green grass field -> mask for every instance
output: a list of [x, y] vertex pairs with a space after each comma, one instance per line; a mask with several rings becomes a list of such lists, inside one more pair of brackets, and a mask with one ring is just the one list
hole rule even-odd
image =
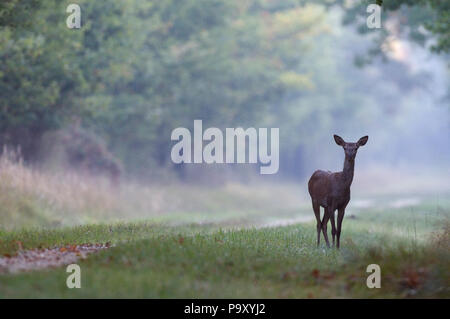
[[[111, 247], [77, 261], [81, 268], [81, 289], [69, 289], [66, 285], [67, 274], [65, 266], [25, 272], [11, 273], [0, 268], [0, 298], [227, 298], [383, 298], [450, 297], [450, 196], [443, 186], [420, 176], [420, 184], [403, 179], [403, 183], [382, 184], [376, 180], [377, 174], [358, 180], [344, 220], [340, 251], [325, 248], [323, 244], [317, 249], [315, 223], [305, 184], [231, 184], [215, 187], [203, 187], [179, 184], [148, 186], [125, 184], [118, 190], [112, 190], [101, 180], [69, 175], [55, 176], [30, 169], [20, 164], [0, 159], [0, 258], [11, 258], [21, 251], [87, 243], [111, 243]], [[366, 285], [368, 264], [378, 264], [381, 268], [381, 289], [369, 289]], [[369, 189], [375, 182], [384, 188]]]
[[[236, 225], [222, 227], [221, 223], [199, 224], [195, 223], [175, 226], [165, 223], [149, 221], [145, 222], [89, 225], [49, 230], [35, 230], [1, 231], [0, 236], [0, 253], [13, 255], [17, 248], [16, 242], [21, 241], [24, 249], [90, 242], [111, 242], [115, 246], [79, 261], [82, 271], [82, 289], [68, 289], [65, 283], [68, 275], [63, 267], [55, 269], [25, 273], [0, 275], [0, 298], [26, 297], [73, 298], [268, 298], [349, 298], [382, 297], [392, 298], [407, 297], [450, 297], [449, 282], [450, 257], [449, 248], [449, 210], [432, 202], [425, 202], [420, 205], [387, 210], [367, 209], [345, 219], [343, 229], [341, 250], [316, 248], [314, 223], [310, 222], [280, 227], [238, 229]], [[373, 263], [381, 265], [382, 288], [369, 290], [366, 285], [366, 267]]]

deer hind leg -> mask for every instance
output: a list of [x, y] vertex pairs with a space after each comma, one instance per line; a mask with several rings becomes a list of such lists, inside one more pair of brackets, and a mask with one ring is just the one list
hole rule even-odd
[[337, 238], [337, 247], [339, 250], [340, 244], [340, 239], [342, 223], [344, 216], [345, 212], [345, 208], [343, 209], [338, 209], [337, 226], [337, 234], [336, 232]]
[[333, 247], [335, 246], [336, 228], [335, 219], [335, 209], [331, 209], [330, 212], [330, 220], [332, 229], [331, 231], [332, 235], [332, 239]]
[[317, 246], [319, 246], [320, 242], [320, 234], [322, 226], [320, 218], [320, 205], [317, 203], [313, 201], [312, 200], [312, 204], [315, 215], [317, 222]]
[[325, 210], [322, 222], [322, 230], [326, 243], [327, 247], [331, 247], [330, 246], [328, 238], [327, 229], [327, 224], [330, 217], [330, 209], [327, 207]]

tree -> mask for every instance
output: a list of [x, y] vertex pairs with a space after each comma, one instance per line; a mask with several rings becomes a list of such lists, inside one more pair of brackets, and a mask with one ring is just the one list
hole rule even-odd
[[[450, 47], [450, 2], [445, 0], [387, 0], [383, 1], [376, 1], [383, 7], [383, 21], [393, 20], [397, 21], [395, 32], [399, 34], [403, 34], [413, 41], [422, 45], [426, 44], [427, 40], [434, 38], [436, 42], [430, 46], [431, 50], [438, 53], [449, 53]], [[346, 13], [343, 22], [346, 24], [356, 23], [360, 32], [364, 33], [375, 32], [368, 29], [365, 25], [366, 8], [370, 3], [376, 3], [372, 0], [368, 0], [353, 2], [349, 5], [346, 1], [338, 0], [337, 2], [345, 9]], [[382, 30], [376, 30], [379, 35], [377, 42], [379, 44], [386, 40], [387, 37], [392, 34], [393, 30], [387, 30], [385, 26]], [[369, 52], [373, 55], [382, 52], [378, 49], [374, 49]]]

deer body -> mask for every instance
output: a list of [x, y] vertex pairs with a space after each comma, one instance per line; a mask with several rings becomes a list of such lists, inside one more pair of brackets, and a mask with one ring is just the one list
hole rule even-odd
[[[335, 245], [335, 238], [337, 238], [337, 248], [340, 248], [340, 238], [342, 222], [345, 212], [346, 207], [350, 200], [350, 187], [353, 180], [354, 170], [354, 162], [357, 150], [360, 146], [365, 145], [368, 139], [368, 136], [363, 137], [356, 143], [346, 143], [341, 137], [334, 135], [335, 142], [344, 148], [345, 156], [343, 171], [339, 172], [333, 172], [318, 170], [313, 173], [308, 183], [308, 188], [312, 201], [313, 208], [317, 222], [317, 245], [320, 245], [320, 233], [322, 230], [327, 246], [330, 247], [327, 232], [327, 226], [328, 220], [331, 220], [333, 245]], [[338, 209], [338, 222], [336, 227], [335, 223], [334, 212]], [[320, 209], [321, 205], [324, 209], [324, 215], [322, 221], [320, 219]]]

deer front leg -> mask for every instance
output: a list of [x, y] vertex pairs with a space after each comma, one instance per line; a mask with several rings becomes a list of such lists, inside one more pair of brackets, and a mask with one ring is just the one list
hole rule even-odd
[[336, 228], [335, 219], [335, 209], [331, 209], [333, 210], [330, 210], [330, 220], [332, 229], [331, 231], [332, 235], [332, 239], [333, 247], [335, 247]]
[[337, 234], [336, 232], [337, 238], [337, 247], [339, 250], [340, 244], [340, 239], [342, 223], [344, 216], [345, 212], [345, 208], [341, 209], [338, 209], [337, 226]]
[[327, 233], [327, 224], [330, 217], [330, 211], [328, 207], [326, 208], [325, 209], [324, 216], [322, 222], [322, 230], [326, 243], [327, 247], [329, 248], [330, 246]]

